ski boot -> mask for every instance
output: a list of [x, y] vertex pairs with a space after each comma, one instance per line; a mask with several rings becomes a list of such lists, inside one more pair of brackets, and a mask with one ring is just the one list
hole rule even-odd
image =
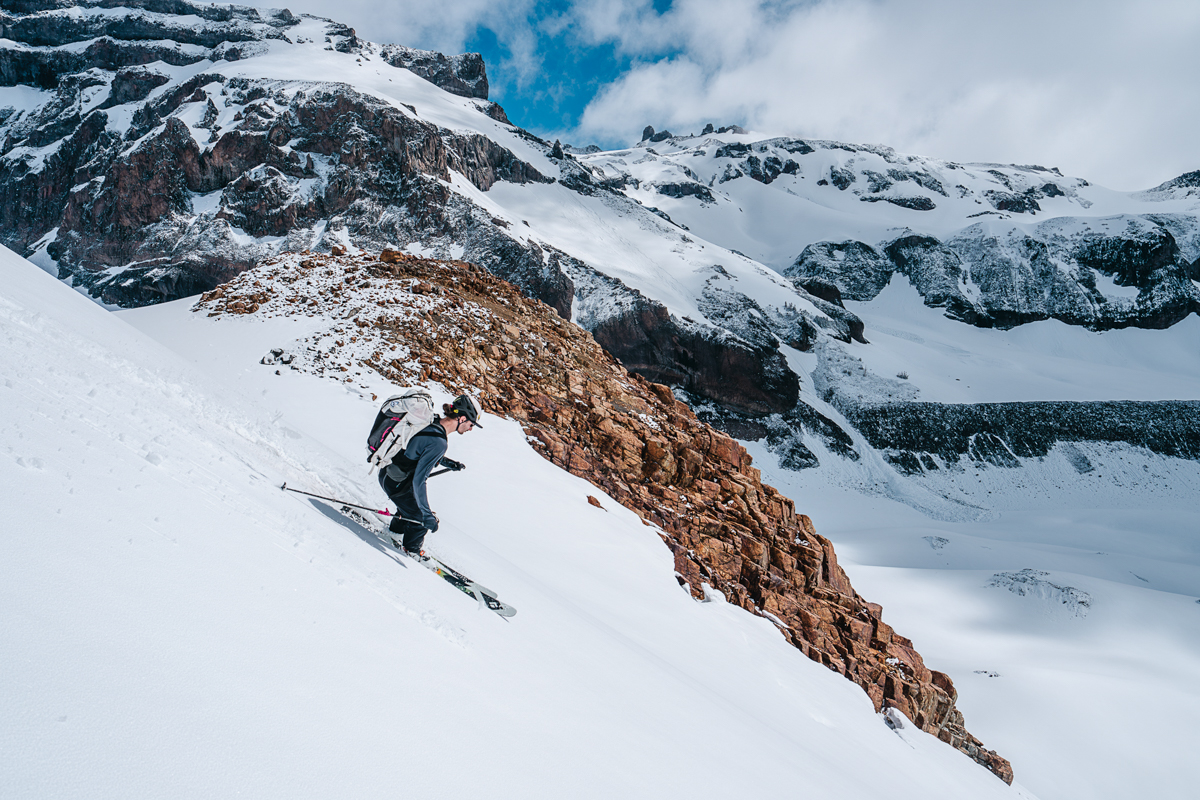
[[415, 560], [423, 562], [430, 560], [430, 556], [427, 555], [425, 549], [411, 550], [400, 546], [400, 549], [403, 554]]

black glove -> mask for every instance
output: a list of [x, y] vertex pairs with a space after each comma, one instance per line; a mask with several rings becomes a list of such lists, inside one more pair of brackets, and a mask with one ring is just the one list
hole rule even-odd
[[436, 515], [432, 513], [423, 516], [423, 523], [426, 529], [430, 532], [437, 532], [439, 525], [439, 521]]
[[460, 471], [465, 469], [465, 464], [446, 457], [444, 457], [440, 460], [439, 465], [447, 469], [454, 471]]

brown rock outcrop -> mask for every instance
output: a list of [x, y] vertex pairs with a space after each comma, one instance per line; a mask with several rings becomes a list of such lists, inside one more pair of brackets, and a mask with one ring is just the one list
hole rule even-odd
[[383, 259], [302, 254], [267, 261], [203, 297], [197, 308], [208, 313], [323, 314], [342, 320], [335, 348], [293, 366], [349, 382], [355, 370], [372, 369], [400, 386], [433, 379], [453, 391], [479, 392], [486, 410], [517, 419], [543, 457], [598, 486], [657, 530], [674, 554], [677, 578], [697, 599], [705, 596], [705, 583], [751, 613], [768, 618], [804, 654], [862, 686], [878, 710], [894, 706], [922, 729], [963, 751], [1007, 782], [1013, 780], [1010, 764], [966, 731], [951, 678], [927, 667], [911, 642], [882, 620], [882, 607], [859, 597], [838, 562], [832, 544], [817, 533], [810, 518], [796, 512], [793, 501], [763, 482], [748, 453], [737, 441], [703, 423], [668, 388], [627, 371], [584, 330], [562, 319], [550, 306], [522, 295], [518, 289], [470, 263], [433, 261], [388, 252]]

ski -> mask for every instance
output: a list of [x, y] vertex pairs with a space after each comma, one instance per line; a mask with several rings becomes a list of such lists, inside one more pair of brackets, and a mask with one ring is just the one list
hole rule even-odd
[[[422, 558], [404, 554], [409, 558], [437, 574], [453, 586], [483, 604], [489, 609], [503, 617], [513, 617], [516, 613], [516, 609], [499, 600], [495, 592], [479, 584], [433, 557], [429, 556]], [[390, 542], [395, 548], [403, 553], [399, 543], [390, 536], [390, 532], [381, 529], [363, 514], [349, 506], [344, 505], [338, 510], [344, 515], [361, 525], [368, 528], [380, 538]]]
[[513, 617], [516, 613], [516, 609], [500, 601], [493, 592], [444, 564], [437, 559], [429, 556], [418, 558], [409, 556], [431, 570], [464, 593], [484, 604], [487, 608], [504, 617]]

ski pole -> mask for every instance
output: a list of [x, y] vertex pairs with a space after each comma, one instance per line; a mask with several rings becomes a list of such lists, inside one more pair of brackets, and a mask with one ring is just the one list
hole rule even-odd
[[400, 519], [406, 521], [415, 522], [417, 521], [396, 515], [385, 509], [376, 509], [325, 496], [319, 495], [288, 487], [285, 482], [280, 488], [283, 490], [333, 502], [352, 507], [373, 512], [382, 516], [395, 516]]

